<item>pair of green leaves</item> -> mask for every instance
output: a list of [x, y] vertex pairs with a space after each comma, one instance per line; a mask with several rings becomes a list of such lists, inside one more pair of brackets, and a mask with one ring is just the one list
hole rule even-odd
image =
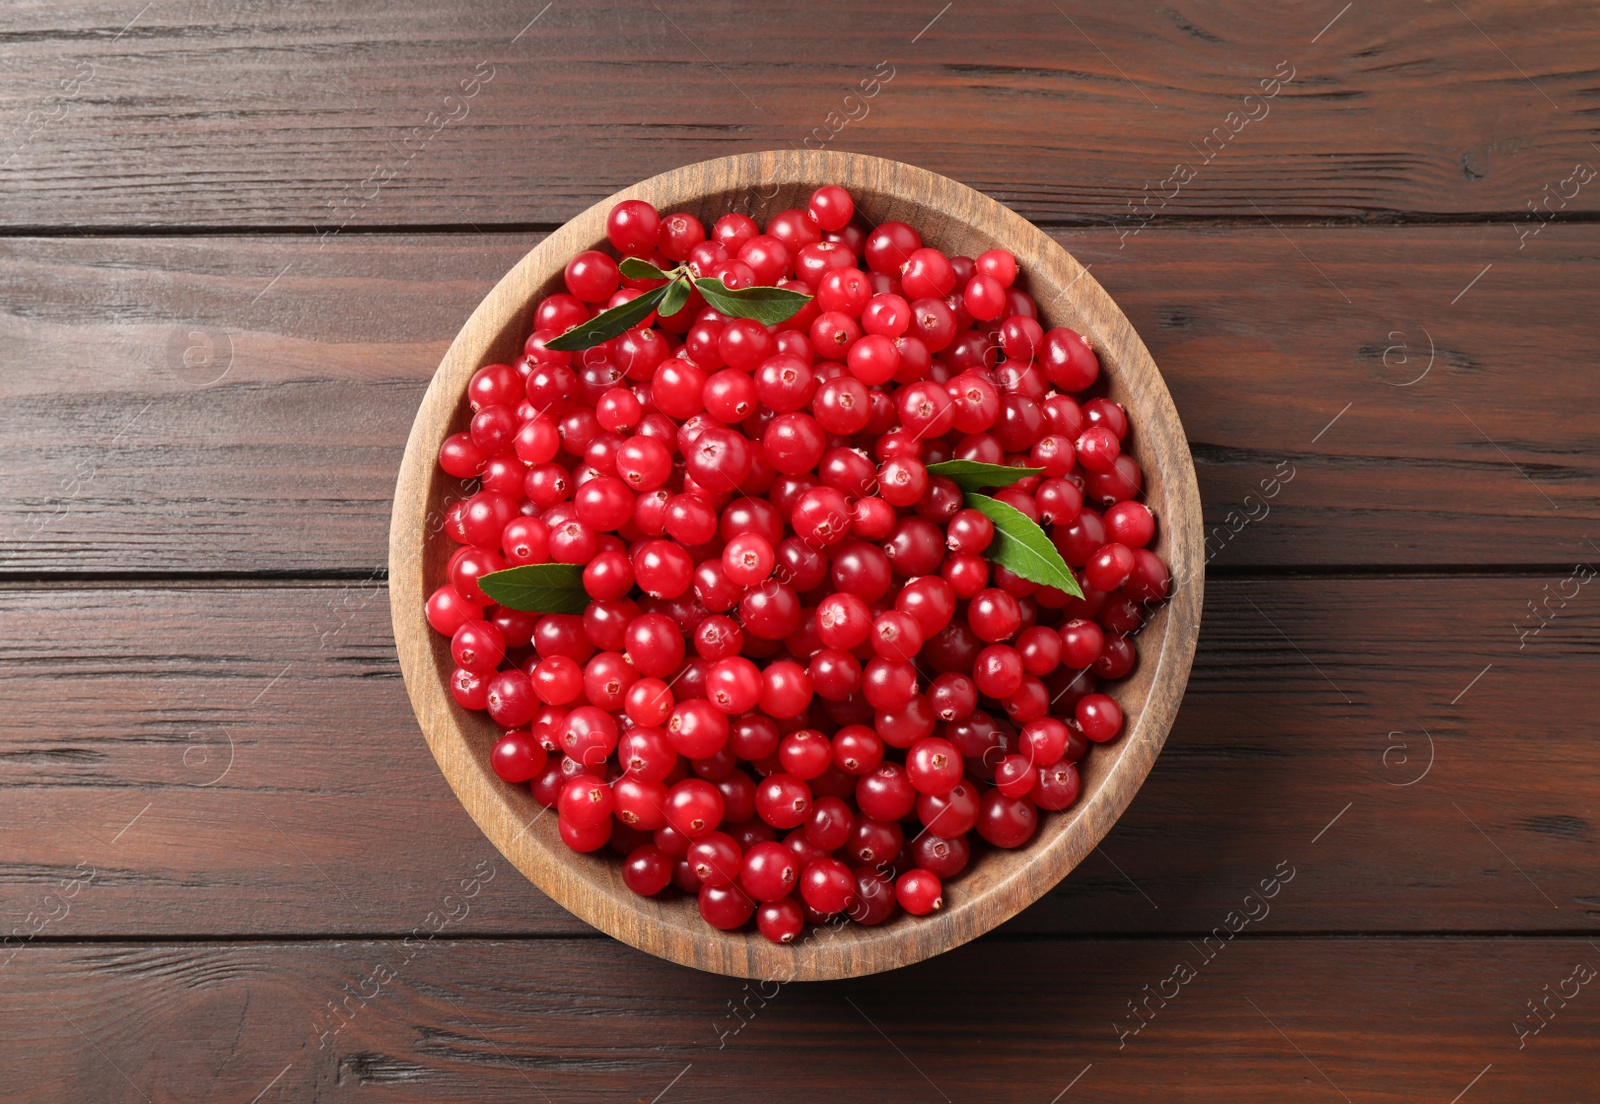
[[1076, 579], [1053, 543], [1039, 525], [1019, 510], [1002, 501], [976, 492], [980, 489], [1007, 486], [1043, 472], [1042, 468], [1016, 467], [988, 464], [966, 460], [952, 460], [927, 466], [928, 474], [948, 477], [962, 489], [967, 507], [981, 511], [994, 525], [994, 537], [985, 555], [994, 563], [1029, 581], [1058, 589], [1075, 597], [1083, 596]]
[[576, 351], [599, 345], [642, 323], [653, 311], [666, 318], [678, 314], [689, 301], [691, 284], [708, 305], [726, 316], [752, 319], [770, 327], [788, 320], [810, 302], [812, 297], [784, 288], [760, 286], [731, 290], [719, 279], [696, 277], [685, 264], [667, 273], [640, 258], [624, 258], [619, 267], [625, 276], [638, 280], [662, 280], [667, 282], [572, 328], [546, 343], [547, 348], [558, 351]]
[[[966, 460], [953, 460], [928, 466], [928, 474], [945, 476], [960, 485], [967, 505], [982, 512], [994, 524], [994, 537], [987, 551], [988, 559], [1021, 577], [1081, 598], [1083, 592], [1062, 557], [1042, 528], [1019, 510], [999, 500], [976, 492], [981, 488], [1003, 487], [1041, 473], [1043, 469], [985, 464]], [[590, 601], [582, 585], [582, 569], [579, 565], [551, 563], [520, 566], [484, 575], [478, 584], [488, 596], [504, 607], [526, 612], [581, 614]]]

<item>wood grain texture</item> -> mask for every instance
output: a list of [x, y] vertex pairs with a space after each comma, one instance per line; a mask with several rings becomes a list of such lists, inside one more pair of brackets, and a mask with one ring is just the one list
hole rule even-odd
[[[1540, 231], [1532, 214], [1595, 149], [1597, 10], [1548, 0], [1299, 8], [1242, 0], [1160, 7], [817, 3], [798, 22], [786, 7], [723, 3], [331, 5], [302, 0], [34, 0], [0, 12], [0, 580], [0, 1096], [21, 1101], [566, 1100], [1131, 1100], [1589, 1101], [1600, 1078], [1592, 984], [1519, 1050], [1515, 1026], [1583, 960], [1600, 968], [1592, 703], [1600, 625], [1591, 588], [1552, 598], [1600, 538], [1600, 397], [1593, 385], [1596, 190], [1588, 184]], [[1210, 606], [1184, 705], [1156, 770], [1096, 853], [999, 932], [905, 971], [787, 989], [774, 1000], [598, 937], [514, 873], [467, 817], [426, 753], [400, 686], [382, 583], [393, 473], [426, 382], [472, 305], [549, 229], [625, 183], [705, 157], [815, 141], [865, 106], [827, 144], [942, 171], [1048, 227], [1114, 297], [1159, 362], [1190, 436], [1211, 540]], [[1242, 936], [1120, 1050], [1115, 1027], [1282, 861], [1297, 874]], [[1262, 118], [1229, 137], [1227, 116], [1283, 58], [1296, 73]], [[419, 144], [422, 128], [484, 61], [495, 68], [468, 112]], [[425, 933], [488, 861], [496, 877], [436, 941]], [[27, 946], [6, 941], [61, 906], [61, 878], [87, 868], [96, 876]], [[1261, 519], [1244, 499], [1284, 462], [1297, 473]], [[1509, 565], [1487, 575], [1376, 572], [1425, 565]], [[172, 586], [143, 580], [171, 573], [277, 576]], [[883, 62], [895, 73], [870, 99], [846, 100]], [[1176, 196], [1152, 200], [1180, 161], [1197, 171]], [[379, 962], [400, 972], [364, 1003]]]
[[[0, 221], [5, 226], [236, 226], [555, 225], [629, 182], [704, 158], [812, 143], [910, 161], [975, 186], [1036, 221], [1136, 220], [1148, 193], [1161, 217], [1389, 218], [1519, 214], [1594, 152], [1587, 118], [1600, 104], [1592, 45], [1600, 20], [1591, 8], [1546, 0], [1419, 7], [1398, 15], [1380, 6], [1290, 8], [1260, 0], [1150, 8], [1074, 3], [1007, 8], [996, 18], [976, 6], [917, 3], [812, 5], [803, 21], [781, 6], [588, 4], [541, 7], [499, 0], [465, 12], [411, 0], [360, 10], [289, 0], [188, 0], [141, 12], [142, 0], [84, 0], [8, 10], [0, 82]], [[1295, 74], [1274, 99], [1245, 100], [1275, 71]], [[1181, 162], [1196, 174], [1178, 193], [1163, 183]], [[1586, 189], [1567, 210], [1596, 211], [1594, 192]]]
[[[256, 239], [111, 242], [82, 238], [0, 243], [13, 265], [5, 278], [5, 371], [0, 373], [0, 479], [4, 485], [0, 554], [10, 572], [43, 566], [55, 571], [381, 570], [394, 474], [419, 398], [451, 335], [498, 276], [527, 250], [520, 239], [343, 239], [324, 250], [311, 242]], [[316, 517], [315, 539], [305, 539], [307, 517]]]
[[[1182, 697], [1199, 630], [1204, 581], [1200, 500], [1184, 431], [1158, 369], [1126, 317], [1077, 261], [1044, 233], [987, 196], [915, 167], [856, 154], [778, 152], [708, 161], [643, 181], [610, 197], [567, 223], [519, 262], [480, 303], [449, 348], [422, 402], [401, 463], [390, 533], [390, 598], [400, 664], [421, 729], [453, 790], [494, 845], [547, 895], [603, 932], [675, 962], [740, 977], [811, 981], [858, 976], [918, 962], [982, 935], [1038, 899], [1090, 853], [1132, 799], [1159, 754]], [[1139, 432], [1124, 448], [1145, 473], [1142, 498], [1163, 521], [1151, 548], [1166, 562], [1176, 583], [1168, 600], [1150, 615], [1139, 639], [1139, 666], [1110, 689], [1128, 719], [1123, 736], [1080, 764], [1082, 795], [1071, 811], [1043, 820], [1029, 845], [989, 855], [968, 872], [966, 892], [926, 918], [901, 917], [877, 927], [849, 925], [813, 954], [773, 943], [754, 931], [709, 933], [693, 902], [640, 898], [623, 884], [619, 864], [570, 850], [530, 795], [507, 790], [488, 765], [497, 731], [487, 717], [466, 717], [449, 694], [450, 644], [428, 626], [423, 607], [428, 595], [445, 582], [451, 543], [438, 530], [460, 484], [437, 467], [440, 444], [470, 420], [465, 387], [481, 364], [514, 360], [529, 332], [536, 303], [559, 288], [568, 258], [604, 244], [607, 215], [617, 202], [641, 198], [661, 210], [688, 210], [706, 222], [744, 203], [759, 222], [799, 204], [826, 182], [848, 189], [858, 218], [873, 226], [896, 218], [917, 226], [924, 242], [953, 256], [1004, 248], [1014, 254], [1039, 305], [1042, 326], [1069, 326], [1091, 342], [1102, 366], [1099, 389], [1124, 406]]]
[[[1110, 231], [1060, 231], [1054, 236], [1091, 267], [1149, 344], [1176, 398], [1194, 453], [1216, 567], [1550, 562], [1587, 554], [1582, 538], [1600, 535], [1600, 403], [1586, 359], [1600, 337], [1587, 298], [1600, 227], [1553, 224], [1520, 250], [1510, 227], [1292, 231], [1293, 244], [1271, 229], [1146, 230], [1124, 242]], [[0, 570], [13, 573], [373, 570], [383, 564], [394, 469], [421, 395], [449, 340], [476, 302], [540, 235], [371, 236], [312, 241], [269, 237], [0, 239]], [[1285, 461], [1297, 473], [1265, 517], [1246, 498]], [[1452, 307], [1452, 301], [1488, 264], [1494, 266]], [[315, 515], [315, 539], [304, 539], [306, 515]]]
[[[1548, 575], [1214, 579], [1187, 697], [1155, 771], [1097, 852], [1004, 930], [1033, 935], [1207, 932], [1283, 860], [1300, 870], [1291, 890], [1274, 901], [1268, 932], [1600, 930], [1600, 878], [1592, 717], [1580, 707], [1600, 643], [1600, 604], [1592, 581], [1565, 607], [1551, 597], [1548, 628], [1519, 640], [1515, 625], [1537, 626], [1526, 604], [1562, 589], [1570, 569]], [[589, 930], [515, 874], [462, 810], [426, 750], [400, 684], [384, 589], [380, 584], [0, 589], [0, 934], [20, 928], [79, 862], [100, 874], [41, 939], [404, 934], [486, 858], [501, 872], [454, 934], [575, 934]]]
[[[1348, 1101], [1375, 1104], [1463, 1099], [1490, 1104], [1589, 1100], [1600, 1072], [1600, 999], [1572, 979], [1600, 970], [1600, 951], [1583, 939], [1258, 940], [1246, 932], [1217, 950], [1183, 940], [1034, 942], [988, 940], [888, 975], [845, 982], [763, 986], [686, 970], [609, 942], [376, 942], [206, 946], [150, 944], [31, 948], [3, 971], [8, 991], [0, 1021], [11, 1044], [0, 1056], [9, 1102], [36, 1104], [70, 1099], [112, 1104], [210, 1099], [246, 1102], [391, 1100], [431, 1102], [808, 1099], [868, 1102], [1096, 1100]], [[1540, 1021], [1527, 1006], [1553, 993]], [[1194, 971], [1187, 982], [1171, 981], [1178, 963]], [[1148, 999], [1142, 1021], [1128, 1006]]]

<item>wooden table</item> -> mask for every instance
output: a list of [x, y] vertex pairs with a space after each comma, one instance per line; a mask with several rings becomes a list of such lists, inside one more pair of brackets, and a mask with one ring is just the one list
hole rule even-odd
[[[947, 1100], [1572, 1101], [1600, 1092], [1600, 776], [1594, 741], [1600, 620], [1600, 401], [1594, 379], [1600, 11], [1571, 3], [1201, 5], [819, 3], [800, 15], [757, 4], [324, 4], [303, 0], [13, 3], [0, 17], [0, 657], [0, 904], [11, 939], [0, 958], [0, 1094], [9, 1101]], [[1046, 899], [988, 938], [917, 967], [848, 983], [761, 988], [668, 965], [599, 936], [541, 897], [488, 845], [448, 791], [417, 732], [396, 668], [384, 585], [385, 533], [397, 458], [424, 386], [458, 325], [502, 272], [553, 226], [627, 182], [707, 156], [805, 143], [908, 160], [984, 190], [1060, 237], [1126, 309], [1164, 370], [1191, 440], [1213, 540], [1202, 643], [1180, 719], [1150, 781], [1102, 847]]]

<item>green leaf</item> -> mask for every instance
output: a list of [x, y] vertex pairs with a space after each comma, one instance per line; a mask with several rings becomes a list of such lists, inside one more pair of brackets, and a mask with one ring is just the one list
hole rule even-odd
[[620, 269], [623, 275], [633, 279], [668, 279], [670, 275], [652, 264], [637, 257], [624, 257], [620, 263]]
[[479, 586], [489, 597], [502, 606], [523, 612], [581, 614], [591, 601], [582, 584], [582, 567], [578, 565], [554, 563], [524, 565], [490, 573], [479, 577]]
[[677, 314], [688, 301], [690, 294], [689, 284], [684, 279], [676, 279], [666, 286], [664, 295], [657, 313], [662, 317], [669, 317]]
[[762, 286], [731, 290], [718, 279], [700, 278], [694, 281], [708, 305], [728, 316], [754, 319], [765, 325], [777, 325], [794, 316], [811, 300], [809, 296], [783, 288]]
[[1017, 509], [999, 500], [968, 491], [965, 495], [967, 505], [985, 514], [994, 524], [994, 537], [985, 554], [990, 560], [1021, 577], [1042, 585], [1053, 587], [1075, 597], [1082, 597], [1082, 591], [1060, 553], [1040, 526]]
[[576, 351], [592, 347], [622, 334], [647, 318], [665, 296], [666, 286], [645, 292], [628, 302], [602, 312], [593, 318], [570, 329], [556, 338], [546, 342], [546, 348], [559, 351]]
[[967, 460], [951, 460], [927, 466], [928, 475], [944, 476], [954, 481], [963, 491], [970, 492], [986, 487], [1004, 487], [1043, 472], [1044, 468], [997, 465]]

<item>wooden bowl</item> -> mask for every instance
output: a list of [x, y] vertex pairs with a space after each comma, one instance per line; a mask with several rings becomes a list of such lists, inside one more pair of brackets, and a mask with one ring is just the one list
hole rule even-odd
[[[1136, 793], [1162, 747], [1185, 687], [1196, 643], [1202, 602], [1203, 560], [1200, 503], [1188, 445], [1167, 389], [1141, 340], [1108, 295], [1064, 248], [1012, 211], [964, 185], [908, 165], [855, 154], [795, 151], [732, 156], [670, 171], [617, 193], [568, 222], [520, 261], [479, 305], [451, 345], [431, 383], [412, 429], [398, 478], [390, 541], [390, 582], [393, 622], [405, 682], [427, 743], [463, 805], [497, 848], [546, 894], [591, 925], [627, 943], [677, 963], [738, 977], [784, 980], [838, 979], [905, 966], [972, 940], [1013, 916], [1053, 887], [1096, 846]], [[928, 917], [901, 916], [881, 926], [825, 926], [789, 946], [774, 945], [756, 932], [722, 933], [704, 924], [690, 898], [661, 901], [636, 896], [623, 885], [617, 855], [577, 855], [559, 841], [556, 823], [522, 786], [505, 785], [490, 769], [489, 756], [498, 731], [485, 715], [458, 708], [448, 691], [449, 643], [426, 625], [423, 602], [444, 579], [451, 543], [440, 531], [444, 510], [463, 490], [435, 464], [442, 439], [467, 426], [466, 384], [478, 367], [519, 356], [538, 299], [561, 288], [563, 265], [574, 253], [603, 245], [607, 212], [621, 199], [646, 199], [662, 212], [687, 211], [709, 223], [729, 211], [744, 210], [762, 222], [784, 208], [804, 207], [811, 191], [825, 182], [845, 186], [872, 225], [896, 218], [917, 227], [926, 242], [956, 256], [1003, 246], [1015, 255], [1047, 328], [1063, 324], [1087, 336], [1100, 356], [1104, 393], [1126, 405], [1133, 427], [1131, 452], [1145, 471], [1145, 499], [1158, 519], [1157, 550], [1180, 583], [1138, 637], [1138, 669], [1113, 690], [1129, 721], [1118, 741], [1094, 748], [1082, 764], [1082, 797], [1066, 812], [1044, 815], [1037, 838], [1019, 850], [984, 853], [947, 891], [944, 910]]]

